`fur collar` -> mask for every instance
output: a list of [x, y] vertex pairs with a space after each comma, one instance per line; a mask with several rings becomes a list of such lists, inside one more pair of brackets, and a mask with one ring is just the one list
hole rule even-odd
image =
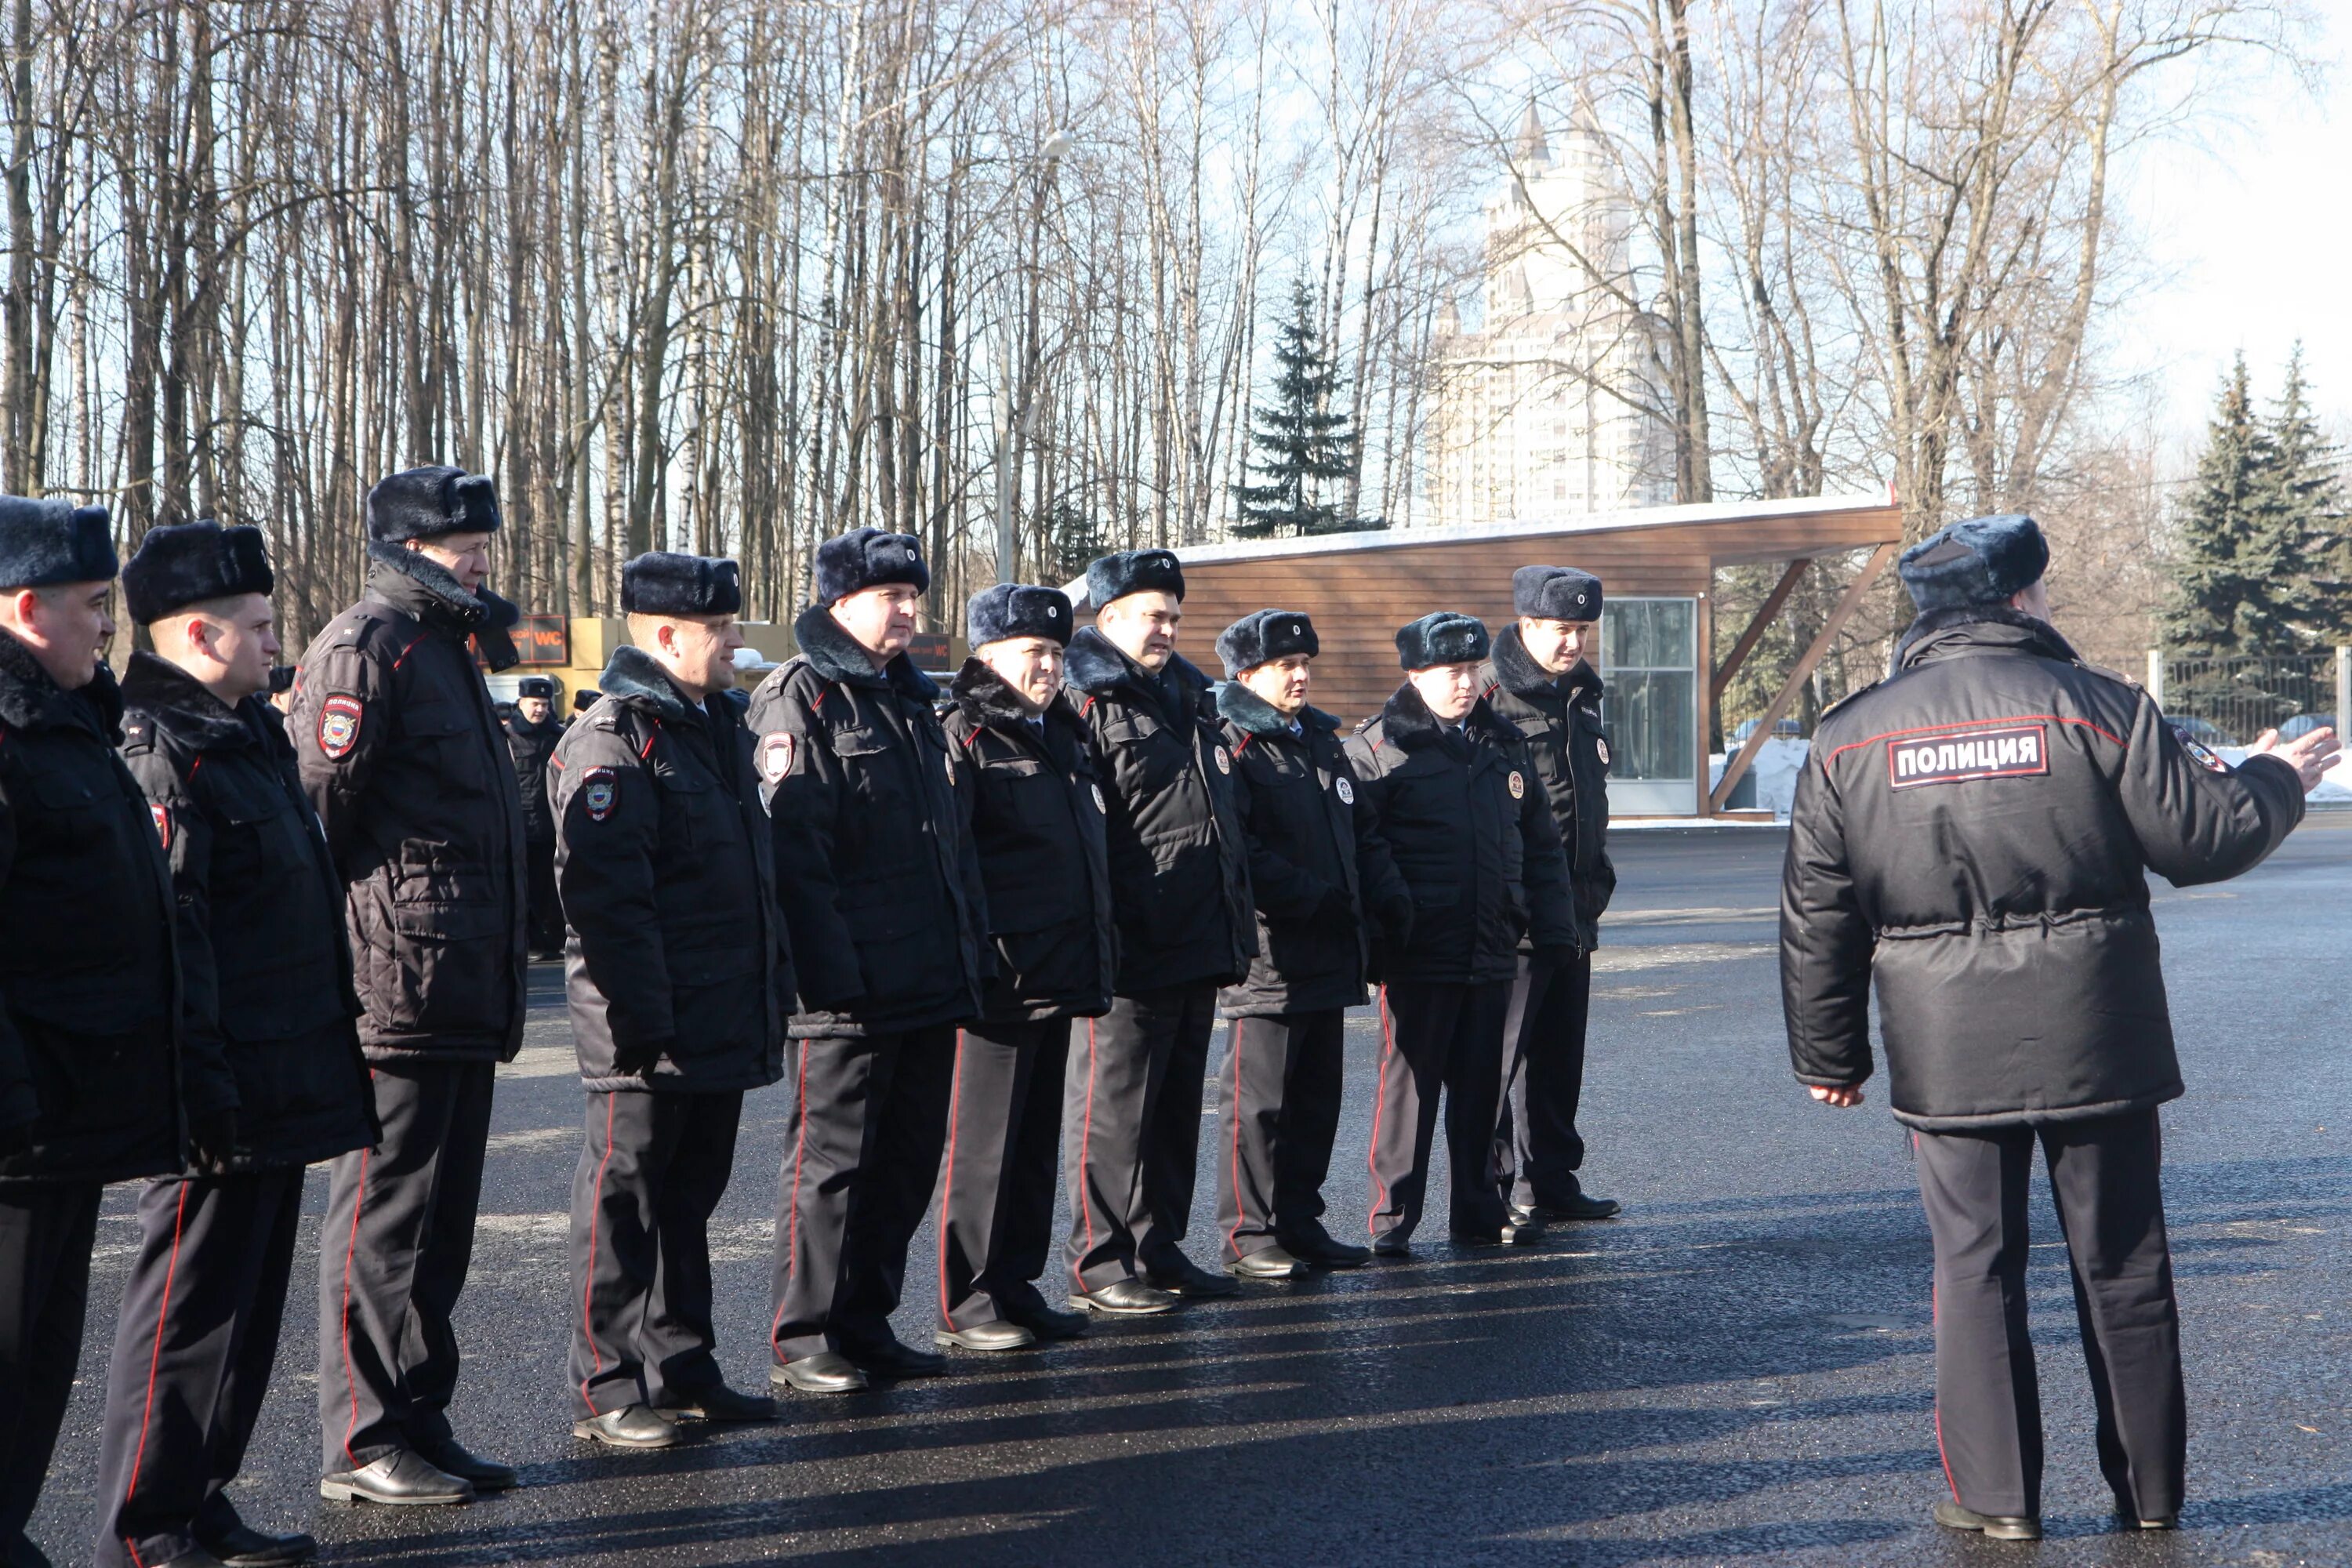
[[1089, 696], [1100, 697], [1124, 687], [1158, 705], [1165, 706], [1171, 700], [1197, 706], [1214, 683], [1181, 654], [1174, 654], [1158, 677], [1132, 659], [1095, 627], [1084, 627], [1074, 636], [1067, 648], [1065, 679], [1067, 686]]
[[1895, 673], [1942, 656], [1973, 648], [2012, 649], [2068, 663], [2081, 663], [2079, 656], [2052, 625], [2005, 605], [1954, 606], [1922, 614], [1897, 639], [1889, 670]]
[[680, 723], [698, 715], [704, 710], [693, 704], [652, 655], [631, 644], [616, 647], [597, 682], [601, 692], [618, 700], [651, 709], [656, 718]]
[[[1001, 676], [979, 658], [968, 658], [950, 689], [959, 709], [974, 725], [1018, 733], [1028, 731], [1031, 713]], [[1083, 725], [1065, 693], [1059, 691], [1040, 716], [1048, 726], [1066, 726], [1075, 733], [1083, 733]]]
[[1494, 638], [1490, 656], [1498, 685], [1522, 698], [1555, 698], [1570, 704], [1588, 700], [1598, 700], [1602, 692], [1602, 683], [1589, 659], [1581, 659], [1565, 675], [1556, 676], [1537, 663], [1526, 651], [1517, 626], [1514, 622]]
[[[1384, 738], [1408, 752], [1440, 743], [1446, 727], [1437, 721], [1412, 682], [1406, 681], [1390, 697], [1381, 712]], [[1464, 728], [1473, 738], [1507, 744], [1522, 742], [1525, 734], [1515, 724], [1496, 714], [1483, 697], [1475, 702], [1464, 721]]]
[[230, 708], [186, 671], [150, 651], [141, 650], [132, 653], [121, 690], [125, 708], [145, 711], [160, 728], [197, 750], [258, 744], [260, 740], [243, 707]]
[[[1229, 680], [1217, 689], [1216, 702], [1218, 714], [1246, 733], [1268, 739], [1292, 739], [1291, 720], [1239, 680]], [[1335, 733], [1339, 723], [1335, 717], [1308, 704], [1296, 717], [1309, 735]]]
[[468, 594], [448, 570], [418, 551], [371, 542], [366, 545], [369, 563], [366, 586], [380, 599], [421, 622], [464, 635], [471, 634], [489, 621], [496, 605], [514, 608], [496, 595]]
[[110, 746], [118, 743], [123, 700], [110, 668], [101, 660], [90, 683], [74, 693], [60, 688], [39, 663], [32, 650], [5, 632], [0, 632], [0, 722], [20, 729], [78, 727], [89, 729]]
[[901, 695], [928, 706], [937, 701], [940, 690], [936, 682], [915, 667], [910, 658], [903, 652], [894, 657], [883, 669], [877, 671], [865, 649], [841, 627], [824, 606], [810, 606], [796, 618], [793, 627], [799, 656], [822, 678], [843, 684], [881, 689], [895, 688]]

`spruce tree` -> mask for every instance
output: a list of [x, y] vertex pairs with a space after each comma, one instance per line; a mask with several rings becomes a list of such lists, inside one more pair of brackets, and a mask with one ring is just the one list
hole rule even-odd
[[2341, 450], [2325, 439], [2311, 414], [2299, 343], [2289, 361], [2285, 385], [2270, 429], [2275, 457], [2269, 481], [2293, 569], [2291, 605], [2299, 646], [2313, 647], [2340, 641], [2352, 623], [2352, 591], [2342, 579], [2348, 515]]
[[1348, 416], [1331, 411], [1338, 378], [1336, 364], [1321, 347], [1314, 322], [1315, 297], [1303, 279], [1294, 283], [1289, 317], [1276, 327], [1276, 403], [1255, 408], [1250, 441], [1260, 458], [1248, 466], [1266, 482], [1234, 486], [1238, 515], [1231, 531], [1246, 538], [1326, 533], [1379, 524], [1340, 516], [1326, 488], [1349, 479], [1358, 462], [1357, 437], [1347, 429]]
[[2172, 570], [2174, 593], [2162, 616], [2163, 640], [2176, 653], [2213, 656], [2279, 650], [2293, 640], [2288, 598], [2297, 563], [2291, 552], [2276, 441], [2252, 407], [2243, 355], [2240, 355], [2222, 390], [2198, 468], [2179, 515], [2179, 546]]

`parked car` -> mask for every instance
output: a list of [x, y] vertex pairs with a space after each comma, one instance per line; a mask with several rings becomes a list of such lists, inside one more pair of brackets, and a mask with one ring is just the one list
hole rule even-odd
[[2167, 714], [2166, 719], [2179, 735], [2210, 748], [2234, 747], [2239, 743], [2233, 737], [2209, 721], [2194, 715]]
[[2292, 741], [2320, 728], [2336, 728], [2336, 719], [2335, 714], [2296, 714], [2284, 721], [2278, 728], [2281, 741]]
[[[1803, 739], [1803, 731], [1801, 721], [1793, 717], [1784, 717], [1776, 721], [1772, 734], [1776, 739]], [[1741, 722], [1732, 733], [1730, 743], [1735, 747], [1744, 744], [1753, 733], [1760, 722], [1760, 719], [1751, 718]]]

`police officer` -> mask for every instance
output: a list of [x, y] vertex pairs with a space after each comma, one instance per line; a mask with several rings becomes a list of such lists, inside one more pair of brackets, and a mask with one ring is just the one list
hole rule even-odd
[[1227, 1271], [1244, 1278], [1288, 1278], [1314, 1266], [1352, 1268], [1368, 1260], [1369, 1249], [1338, 1241], [1324, 1228], [1321, 1194], [1340, 1115], [1345, 1009], [1365, 1001], [1366, 928], [1360, 910], [1354, 781], [1331, 716], [1307, 704], [1311, 667], [1320, 643], [1308, 616], [1265, 608], [1226, 627], [1215, 645], [1229, 679], [1217, 693], [1223, 736], [1234, 763], [1234, 795], [1247, 851], [1259, 949], [1244, 980], [1221, 991], [1217, 1011], [1231, 1023], [1219, 1087], [1221, 1151], [1218, 1211]]
[[104, 508], [5, 496], [0, 500], [0, 1559], [26, 1564], [47, 1561], [25, 1536], [75, 1381], [98, 1209], [104, 1184], [177, 1170], [189, 1154], [215, 1158], [236, 1144], [236, 1087], [213, 1042], [180, 1039], [171, 879], [146, 799], [115, 752], [122, 700], [100, 653], [115, 629], [107, 609], [118, 564]]
[[1066, 679], [1077, 697], [1108, 803], [1107, 832], [1119, 955], [1113, 1006], [1091, 1033], [1068, 1078], [1063, 1136], [1073, 1225], [1066, 1248], [1073, 1306], [1111, 1315], [1168, 1311], [1179, 1298], [1232, 1295], [1237, 1282], [1195, 1265], [1180, 1249], [1192, 1205], [1208, 1043], [1214, 1027], [1216, 987], [1243, 979], [1256, 948], [1245, 858], [1232, 797], [1233, 756], [1217, 731], [1207, 677], [1174, 651], [1185, 587], [1179, 562], [1170, 550], [1114, 552], [1088, 565], [1086, 591], [1097, 622], [1072, 638]]
[[1583, 1192], [1579, 1174], [1586, 1148], [1575, 1124], [1584, 1069], [1592, 949], [1617, 878], [1606, 850], [1608, 743], [1601, 722], [1602, 683], [1591, 664], [1603, 601], [1601, 579], [1570, 567], [1528, 564], [1512, 574], [1517, 621], [1494, 638], [1489, 659], [1479, 674], [1485, 699], [1494, 712], [1520, 728], [1557, 826], [1573, 884], [1578, 940], [1575, 954], [1548, 969], [1534, 963], [1529, 942], [1523, 941], [1505, 1031], [1508, 1054], [1496, 1152], [1509, 1201], [1522, 1219], [1599, 1220], [1619, 1213], [1619, 1202]]
[[619, 1447], [662, 1448], [678, 1440], [674, 1419], [768, 1420], [772, 1402], [728, 1389], [716, 1361], [707, 1225], [729, 1182], [744, 1091], [779, 1079], [793, 987], [788, 951], [774, 898], [772, 848], [747, 731], [731, 700], [741, 597], [736, 562], [656, 552], [625, 564], [621, 597], [633, 645], [617, 648], [599, 680], [604, 697], [562, 739], [553, 760], [553, 805], [562, 828], [557, 864], [571, 933], [566, 979], [573, 1037], [588, 1097], [584, 1144], [573, 1184], [571, 1237], [573, 1297], [581, 1305], [570, 1358], [576, 1436]]
[[533, 676], [520, 679], [512, 713], [504, 720], [522, 811], [528, 867], [529, 941], [533, 956], [556, 957], [563, 951], [565, 922], [557, 890], [554, 868], [557, 825], [549, 799], [548, 765], [567, 726], [555, 716], [556, 684], [550, 677]]
[[391, 475], [368, 493], [367, 591], [321, 631], [305, 654], [289, 727], [304, 779], [343, 885], [382, 1143], [335, 1160], [322, 1235], [319, 1394], [325, 1468], [320, 1493], [332, 1500], [445, 1505], [517, 1484], [514, 1470], [460, 1446], [446, 1415], [460, 1363], [450, 1320], [467, 1272], [497, 1066], [520, 1049], [525, 1005], [525, 847], [512, 759], [467, 639], [506, 604], [482, 588], [499, 518], [491, 479], [433, 466]]
[[795, 1129], [783, 1157], [776, 1239], [772, 1382], [814, 1394], [856, 1391], [874, 1377], [929, 1376], [945, 1369], [945, 1357], [898, 1342], [887, 1324], [902, 1286], [907, 1251], [940, 1173], [959, 1025], [978, 1016], [987, 926], [978, 867], [957, 791], [958, 769], [933, 709], [940, 690], [906, 653], [929, 574], [915, 539], [866, 528], [822, 542], [814, 560], [814, 602], [794, 623], [797, 655], [761, 681], [749, 707], [772, 826], [777, 873], [804, 1005], [790, 1026], [800, 1046]]
[[1395, 639], [1408, 679], [1346, 744], [1357, 784], [1365, 901], [1379, 924], [1382, 1034], [1370, 1143], [1372, 1250], [1402, 1257], [1421, 1214], [1442, 1089], [1451, 1163], [1451, 1234], [1460, 1242], [1528, 1244], [1540, 1237], [1540, 1223], [1510, 1213], [1492, 1159], [1507, 1012], [1522, 939], [1531, 943], [1533, 963], [1552, 968], [1572, 957], [1577, 942], [1571, 888], [1558, 834], [1520, 731], [1480, 697], [1479, 666], [1490, 651], [1486, 626], [1468, 616], [1437, 611], [1400, 629]]
[[970, 600], [967, 626], [972, 653], [955, 679], [945, 729], [963, 774], [986, 900], [995, 972], [982, 990], [983, 1014], [958, 1035], [939, 1212], [940, 1291], [937, 1342], [969, 1350], [1006, 1351], [1085, 1331], [1085, 1314], [1055, 1310], [1035, 1287], [1050, 1254], [1065, 1080], [1073, 1017], [1092, 1021], [1109, 1007], [1114, 960], [1111, 900], [1103, 824], [1104, 796], [1094, 776], [1085, 726], [1061, 687], [1065, 647], [1073, 633], [1073, 605], [1053, 587], [997, 584]]
[[270, 1380], [299, 1224], [306, 1164], [373, 1144], [376, 1135], [342, 924], [342, 892], [281, 725], [262, 701], [278, 645], [269, 597], [274, 583], [259, 529], [205, 521], [151, 528], [121, 575], [125, 607], [150, 633], [154, 650], [133, 652], [124, 681], [124, 758], [145, 794], [175, 888], [184, 1034], [225, 1058], [234, 1079], [237, 1132], [229, 1148], [145, 1187], [138, 1201], [140, 1239], [125, 1289], [108, 1378], [98, 1478], [101, 1521], [93, 1557], [103, 1565], [185, 1562], [200, 1552], [230, 1564], [305, 1562], [317, 1549], [308, 1534], [269, 1535], [245, 1525], [229, 1496]]
[[2026, 1317], [2027, 1196], [2037, 1142], [2046, 1162], [2067, 1247], [2096, 1412], [2098, 1458], [2125, 1528], [2170, 1529], [2183, 1500], [2186, 1411], [2159, 1173], [2158, 1104], [2182, 1094], [2145, 874], [2151, 868], [2177, 886], [2226, 879], [2258, 864], [2294, 826], [2336, 741], [2324, 729], [2281, 748], [2266, 735], [2236, 770], [2174, 732], [2147, 693], [2123, 678], [2084, 665], [2049, 621], [2046, 542], [2032, 519], [2007, 515], [1956, 522], [1905, 552], [1898, 569], [1921, 614], [1896, 643], [1893, 675], [1824, 714], [1794, 795], [1780, 927], [1783, 1001], [1794, 1071], [1819, 1101], [1853, 1106], [1870, 1075], [1869, 992], [1875, 978], [1895, 1115], [1914, 1131], [1915, 1159], [1935, 1252], [1937, 1434], [1953, 1499], [1935, 1504], [1937, 1522], [2004, 1540], [2038, 1539], [2042, 1452], [2034, 1359]]

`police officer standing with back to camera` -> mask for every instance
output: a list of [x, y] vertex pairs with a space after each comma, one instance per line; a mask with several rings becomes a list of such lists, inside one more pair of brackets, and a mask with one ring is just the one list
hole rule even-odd
[[549, 677], [529, 676], [518, 680], [513, 712], [504, 721], [522, 811], [529, 876], [528, 897], [529, 942], [534, 957], [559, 956], [563, 949], [565, 923], [555, 879], [556, 820], [549, 799], [548, 764], [568, 726], [555, 715], [556, 682]]
[[2324, 728], [2283, 747], [2266, 734], [2237, 769], [2175, 733], [2147, 693], [2123, 678], [2083, 664], [2050, 621], [2046, 541], [2032, 518], [2003, 515], [1956, 522], [1906, 551], [1898, 569], [1921, 614], [1896, 643], [1892, 675], [1822, 716], [1792, 803], [1781, 915], [1782, 996], [1795, 1074], [1819, 1101], [1852, 1107], [1872, 1072], [1868, 994], [1874, 976], [1895, 1115], [1909, 1128], [1934, 1252], [1937, 1436], [1953, 1499], [1935, 1504], [1937, 1523], [2008, 1541], [2039, 1539], [2042, 1448], [2037, 1379], [2026, 1311], [2028, 1187], [2038, 1144], [2062, 1221], [2095, 1407], [2097, 1455], [2124, 1528], [2171, 1529], [2184, 1498], [2186, 1421], [2177, 1312], [2160, 1190], [2159, 1105], [2182, 1094], [2146, 878], [2151, 869], [2177, 887], [2221, 880], [2254, 867], [2291, 832], [2337, 742]]
[[0, 1560], [18, 1565], [49, 1561], [26, 1536], [76, 1378], [98, 1210], [104, 1184], [178, 1170], [188, 1157], [218, 1158], [236, 1144], [236, 1087], [213, 1042], [180, 1039], [171, 879], [147, 800], [116, 752], [122, 699], [101, 655], [115, 628], [107, 608], [118, 566], [105, 509], [0, 496]]
[[900, 1297], [908, 1248], [940, 1175], [959, 1025], [976, 1016], [987, 965], [985, 903], [958, 786], [959, 768], [933, 709], [940, 690], [906, 653], [929, 574], [915, 538], [866, 528], [823, 542], [815, 552], [814, 604], [795, 620], [796, 656], [761, 682], [748, 710], [772, 821], [778, 877], [803, 1006], [790, 1026], [798, 1045], [795, 1128], [784, 1152], [776, 1237], [772, 1383], [813, 1393], [855, 1392], [874, 1377], [927, 1376], [945, 1370], [945, 1357], [897, 1341], [887, 1321]]
[[1321, 1194], [1338, 1127], [1342, 1092], [1344, 1009], [1364, 1002], [1368, 934], [1360, 911], [1354, 784], [1333, 717], [1307, 704], [1311, 666], [1320, 644], [1309, 616], [1296, 611], [1265, 608], [1228, 626], [1215, 645], [1229, 679], [1217, 694], [1223, 737], [1235, 763], [1232, 786], [1247, 850], [1258, 950], [1245, 978], [1219, 994], [1219, 1016], [1231, 1021], [1220, 1085], [1219, 1221], [1227, 1271], [1244, 1278], [1289, 1278], [1312, 1267], [1354, 1268], [1368, 1260], [1369, 1249], [1333, 1239], [1323, 1225]]
[[1480, 683], [1491, 710], [1520, 729], [1559, 831], [1573, 883], [1578, 940], [1575, 954], [1548, 967], [1536, 963], [1529, 942], [1523, 941], [1506, 1027], [1507, 1056], [1496, 1150], [1507, 1197], [1520, 1217], [1539, 1220], [1602, 1220], [1619, 1212], [1618, 1202], [1584, 1192], [1579, 1174], [1586, 1149], [1575, 1124], [1584, 1073], [1592, 949], [1617, 878], [1606, 850], [1608, 744], [1600, 716], [1603, 685], [1591, 665], [1602, 603], [1602, 584], [1591, 574], [1563, 566], [1528, 565], [1512, 574], [1517, 621], [1496, 637]]
[[1049, 1264], [1067, 1058], [1074, 1017], [1093, 1021], [1109, 1007], [1115, 957], [1102, 793], [1094, 774], [1086, 728], [1061, 686], [1065, 649], [1073, 630], [1070, 599], [1055, 587], [1003, 584], [984, 589], [969, 602], [968, 632], [972, 652], [954, 681], [945, 731], [961, 761], [987, 904], [995, 969], [983, 990], [982, 1016], [959, 1032], [939, 1209], [940, 1316], [936, 1342], [975, 1351], [1011, 1351], [1085, 1331], [1086, 1314], [1054, 1309], [1034, 1284]]
[[566, 733], [553, 759], [553, 805], [562, 831], [557, 867], [571, 931], [566, 981], [573, 1037], [588, 1097], [584, 1143], [573, 1184], [571, 1237], [573, 1295], [581, 1306], [570, 1359], [575, 1436], [625, 1448], [663, 1448], [677, 1441], [677, 1418], [735, 1421], [771, 1419], [772, 1402], [727, 1388], [716, 1359], [707, 1225], [730, 1180], [744, 1091], [779, 1079], [794, 982], [775, 893], [768, 823], [753, 770], [751, 740], [731, 699], [741, 599], [738, 564], [730, 560], [656, 552], [625, 563], [621, 595], [633, 645], [617, 648], [599, 679], [604, 698]]
[[1087, 567], [1087, 595], [1097, 621], [1072, 639], [1066, 679], [1077, 698], [1108, 800], [1107, 833], [1119, 952], [1114, 1003], [1073, 1061], [1064, 1116], [1065, 1161], [1073, 1221], [1067, 1249], [1073, 1307], [1113, 1315], [1167, 1311], [1181, 1298], [1234, 1295], [1237, 1282], [1195, 1264], [1180, 1250], [1192, 1207], [1208, 1045], [1214, 1027], [1216, 988], [1243, 979], [1256, 948], [1246, 861], [1232, 796], [1233, 756], [1216, 728], [1208, 678], [1174, 651], [1184, 589], [1181, 565], [1170, 550], [1114, 552]]
[[491, 479], [433, 466], [392, 475], [368, 493], [367, 592], [322, 630], [306, 653], [289, 730], [345, 892], [381, 1142], [334, 1162], [320, 1250], [319, 1395], [325, 1469], [320, 1489], [330, 1500], [450, 1505], [517, 1484], [509, 1467], [469, 1453], [456, 1438], [446, 1415], [460, 1362], [450, 1320], [468, 1269], [497, 1067], [520, 1049], [525, 1006], [525, 845], [512, 760], [467, 638], [512, 607], [482, 588], [499, 518]]
[[308, 1534], [269, 1535], [246, 1525], [226, 1490], [236, 1479], [268, 1386], [293, 1261], [307, 1164], [372, 1145], [377, 1136], [342, 922], [342, 891], [281, 724], [263, 700], [278, 646], [269, 596], [275, 584], [259, 529], [206, 521], [151, 527], [121, 576], [125, 608], [150, 633], [155, 650], [133, 652], [124, 681], [124, 759], [145, 793], [175, 889], [184, 1034], [225, 1059], [235, 1082], [237, 1129], [231, 1146], [145, 1187], [138, 1202], [140, 1241], [129, 1272], [109, 1371], [98, 1475], [100, 1522], [93, 1560], [102, 1564], [227, 1563], [254, 1568], [308, 1561], [317, 1545]]
[[1505, 1026], [1523, 939], [1536, 964], [1551, 969], [1572, 959], [1578, 945], [1571, 888], [1560, 841], [1519, 730], [1480, 697], [1479, 667], [1490, 651], [1485, 626], [1468, 616], [1437, 611], [1400, 629], [1395, 638], [1408, 679], [1346, 746], [1357, 784], [1365, 902], [1379, 924], [1382, 1036], [1370, 1152], [1373, 1251], [1403, 1257], [1422, 1211], [1442, 1090], [1451, 1162], [1451, 1233], [1457, 1242], [1527, 1244], [1540, 1238], [1540, 1223], [1510, 1212], [1494, 1163], [1493, 1144], [1505, 1052]]

